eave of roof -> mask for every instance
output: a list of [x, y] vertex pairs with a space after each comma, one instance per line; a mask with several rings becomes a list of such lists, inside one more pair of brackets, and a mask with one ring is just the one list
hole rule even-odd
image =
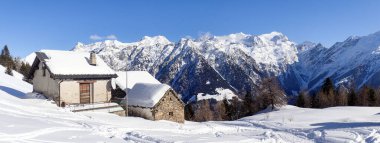
[[106, 74], [102, 75], [94, 74], [82, 74], [80, 75], [52, 75], [52, 78], [57, 79], [108, 79], [115, 78], [118, 76], [115, 74]]

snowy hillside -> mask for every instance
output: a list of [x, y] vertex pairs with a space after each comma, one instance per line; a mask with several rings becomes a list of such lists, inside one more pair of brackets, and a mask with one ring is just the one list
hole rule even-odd
[[16, 78], [0, 72], [0, 142], [141, 142], [145, 143], [152, 142], [301, 142], [305, 143], [312, 142], [380, 142], [380, 107], [337, 107], [322, 109], [305, 109], [292, 106], [286, 106], [278, 111], [270, 112], [266, 112], [234, 121], [221, 121], [199, 122], [201, 123], [187, 121], [183, 124], [165, 121], [151, 121], [140, 118], [132, 117], [121, 117], [116, 115], [105, 113], [87, 112], [75, 113], [71, 112], [67, 109], [57, 107], [54, 103], [45, 99], [33, 99], [24, 94], [32, 91], [31, 85]]
[[325, 78], [331, 76], [335, 83], [348, 84], [349, 81], [354, 79], [355, 85], [360, 86], [364, 84], [368, 84], [379, 87], [380, 67], [379, 49], [380, 45], [380, 32], [375, 33], [367, 36], [359, 37], [352, 36], [342, 42], [338, 42], [329, 49], [320, 44], [309, 42], [305, 42], [298, 45], [291, 41], [284, 35], [278, 32], [273, 32], [268, 34], [254, 35], [239, 33], [222, 36], [216, 36], [204, 35], [197, 39], [189, 39], [183, 38], [177, 42], [171, 42], [162, 36], [150, 37], [144, 37], [141, 41], [130, 43], [124, 43], [114, 40], [110, 40], [89, 44], [78, 43], [73, 50], [76, 51], [95, 51], [113, 68], [117, 70], [125, 70], [125, 61], [128, 60], [128, 70], [145, 70], [149, 72], [162, 82], [169, 84], [178, 92], [183, 95], [185, 101], [200, 93], [211, 95], [217, 94], [216, 89], [222, 88], [230, 90], [242, 96], [246, 91], [254, 90], [263, 77], [270, 75], [277, 75], [287, 93], [292, 94], [302, 89], [317, 89]]
[[[18, 79], [22, 80], [24, 77], [23, 75], [14, 70], [12, 70], [13, 76]], [[6, 68], [0, 65], [0, 73], [5, 73], [6, 69]]]

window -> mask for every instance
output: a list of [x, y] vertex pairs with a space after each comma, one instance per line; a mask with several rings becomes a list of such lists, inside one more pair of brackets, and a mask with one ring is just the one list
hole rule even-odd
[[172, 116], [173, 116], [173, 112], [169, 112], [169, 115]]
[[46, 67], [43, 63], [42, 68], [43, 72], [42, 70], [43, 74], [44, 78], [46, 75]]

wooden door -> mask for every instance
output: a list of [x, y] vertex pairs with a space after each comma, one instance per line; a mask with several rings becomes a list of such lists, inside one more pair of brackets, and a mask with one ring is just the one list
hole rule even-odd
[[90, 86], [91, 88], [90, 83], [80, 83], [80, 103], [82, 104], [86, 104], [90, 103], [91, 91]]

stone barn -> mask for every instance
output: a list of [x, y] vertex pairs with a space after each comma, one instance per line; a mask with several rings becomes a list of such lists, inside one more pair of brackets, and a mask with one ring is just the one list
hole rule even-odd
[[[128, 115], [140, 117], [151, 120], [167, 120], [182, 123], [184, 122], [184, 104], [173, 89], [168, 85], [161, 83], [146, 71], [129, 71], [127, 72], [117, 72], [118, 77], [115, 80], [113, 86], [114, 87], [112, 95], [115, 99], [125, 99], [125, 90], [129, 91], [128, 92], [128, 102], [127, 100], [128, 108]], [[127, 103], [123, 100], [121, 104], [123, 105]]]
[[184, 108], [185, 104], [182, 101], [178, 96], [175, 91], [165, 84], [157, 84], [141, 83], [137, 83], [133, 87], [128, 94], [128, 115], [132, 116], [136, 116], [151, 120], [167, 120], [182, 123], [184, 123]]

